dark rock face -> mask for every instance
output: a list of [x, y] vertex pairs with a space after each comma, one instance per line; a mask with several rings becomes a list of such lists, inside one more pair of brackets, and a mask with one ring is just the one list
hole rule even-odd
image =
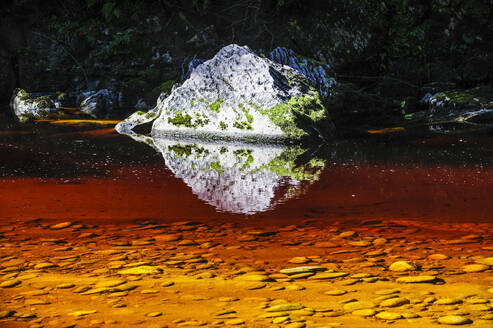
[[305, 76], [309, 81], [311, 85], [317, 89], [322, 97], [329, 97], [336, 83], [333, 73], [329, 65], [296, 54], [293, 50], [283, 47], [276, 47], [269, 55], [270, 59], [275, 62], [284, 65], [286, 65], [296, 70]]
[[85, 99], [81, 103], [80, 107], [80, 111], [89, 115], [95, 118], [103, 118], [108, 116], [115, 107], [114, 95], [113, 91], [107, 89], [103, 89], [91, 94]]
[[440, 92], [429, 97], [429, 106], [428, 119], [431, 124], [431, 129], [438, 131], [448, 131], [445, 124], [454, 123], [458, 123], [476, 126], [489, 126], [493, 125], [493, 90], [488, 87], [479, 87], [467, 90], [456, 90]]
[[493, 111], [493, 92], [492, 88], [482, 87], [460, 91], [446, 91], [438, 93], [430, 97], [429, 102], [430, 106], [429, 113], [430, 122], [435, 122], [448, 120], [461, 121], [468, 121], [475, 117], [486, 114], [487, 113]]

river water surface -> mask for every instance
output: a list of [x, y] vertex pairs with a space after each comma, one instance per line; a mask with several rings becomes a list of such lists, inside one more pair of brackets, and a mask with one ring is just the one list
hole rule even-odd
[[117, 134], [111, 127], [51, 125], [47, 122], [34, 125], [4, 127], [0, 132], [0, 218], [8, 220], [31, 220], [35, 219], [74, 220], [103, 223], [129, 222], [142, 219], [160, 221], [219, 218], [255, 222], [288, 222], [315, 218], [327, 220], [376, 219], [399, 219], [440, 222], [491, 222], [493, 213], [493, 140], [488, 133], [445, 135], [423, 131], [367, 134], [330, 142], [310, 149], [295, 146], [226, 144], [189, 140], [144, 139], [138, 142], [127, 136]]

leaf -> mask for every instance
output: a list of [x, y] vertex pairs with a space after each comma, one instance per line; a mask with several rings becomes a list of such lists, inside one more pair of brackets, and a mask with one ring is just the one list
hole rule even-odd
[[88, 0], [87, 4], [87, 8], [90, 8], [94, 6], [98, 1], [99, 0]]
[[102, 9], [102, 13], [105, 19], [108, 21], [112, 18], [113, 10], [116, 4], [113, 2], [107, 2], [109, 3], [105, 3]]

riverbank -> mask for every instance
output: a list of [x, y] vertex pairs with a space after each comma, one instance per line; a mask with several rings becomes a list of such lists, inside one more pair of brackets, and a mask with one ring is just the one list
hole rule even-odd
[[[244, 220], [209, 219], [205, 221], [156, 223], [143, 221], [125, 224], [98, 224], [37, 220], [26, 222], [7, 220], [0, 223], [0, 310], [0, 326], [5, 327], [143, 327], [222, 326], [269, 327], [385, 327], [390, 324], [395, 327], [434, 327], [449, 320], [475, 327], [489, 327], [493, 318], [492, 287], [493, 224], [462, 223], [448, 224], [384, 220], [349, 221], [305, 220], [291, 226]], [[421, 277], [422, 283], [414, 283], [415, 277]]]

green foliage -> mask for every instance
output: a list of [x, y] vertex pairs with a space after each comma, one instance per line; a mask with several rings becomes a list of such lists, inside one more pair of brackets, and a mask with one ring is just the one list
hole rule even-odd
[[161, 93], [166, 93], [164, 94], [169, 95], [170, 94], [173, 87], [176, 82], [175, 80], [169, 80], [161, 84], [160, 89]]
[[111, 20], [115, 18], [119, 18], [121, 14], [121, 10], [118, 8], [118, 4], [117, 2], [109, 1], [108, 2], [99, 0], [88, 0], [87, 3], [87, 8], [90, 9], [98, 5], [101, 6], [102, 3], [101, 14], [106, 21], [106, 22], [110, 22]]

